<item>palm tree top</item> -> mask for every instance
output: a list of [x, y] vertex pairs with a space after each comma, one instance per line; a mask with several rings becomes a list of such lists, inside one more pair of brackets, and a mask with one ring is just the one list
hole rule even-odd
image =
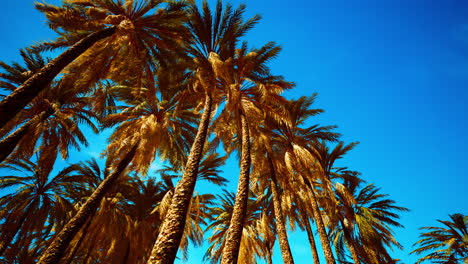
[[467, 263], [468, 259], [468, 215], [464, 215], [459, 213], [449, 215], [450, 220], [436, 220], [444, 226], [442, 227], [423, 227], [419, 229], [425, 232], [420, 235], [420, 240], [416, 242], [413, 246], [418, 246], [418, 248], [412, 251], [411, 254], [426, 254], [426, 256], [420, 258], [416, 263], [421, 263], [427, 261], [431, 261], [434, 263]]

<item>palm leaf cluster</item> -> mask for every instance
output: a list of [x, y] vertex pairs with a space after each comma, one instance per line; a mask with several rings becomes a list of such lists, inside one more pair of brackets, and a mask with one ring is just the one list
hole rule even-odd
[[[284, 263], [294, 263], [294, 250], [288, 242], [288, 232], [297, 228], [307, 232], [315, 263], [320, 263], [318, 251], [322, 250], [326, 263], [395, 263], [388, 250], [393, 246], [401, 247], [394, 237], [392, 227], [400, 227], [398, 213], [407, 209], [396, 204], [372, 184], [366, 184], [358, 172], [334, 164], [356, 145], [341, 142], [335, 126], [313, 124], [313, 118], [324, 110], [312, 108], [316, 94], [293, 99], [282, 96], [285, 90], [293, 89], [294, 84], [271, 72], [268, 64], [279, 55], [281, 48], [274, 41], [252, 49], [243, 37], [259, 22], [259, 16], [244, 20], [245, 6], [234, 7], [218, 1], [212, 9], [207, 2], [150, 0], [65, 0], [60, 7], [38, 2], [35, 7], [46, 16], [49, 27], [60, 35], [57, 39], [20, 50], [25, 63], [1, 63], [0, 83], [3, 99], [0, 103], [0, 158], [2, 173], [0, 180], [0, 263], [173, 263], [178, 256], [185, 260], [189, 255], [188, 245], [208, 245], [204, 258], [208, 263], [257, 263], [261, 258], [272, 264], [273, 248], [278, 241]], [[90, 159], [59, 168], [57, 158], [67, 159], [74, 154], [87, 155], [79, 150], [95, 141], [93, 133], [109, 133], [107, 146], [102, 152], [102, 161]], [[221, 174], [221, 167], [230, 155], [238, 155], [240, 172], [237, 192], [222, 190], [227, 181]], [[54, 59], [44, 58], [43, 51], [67, 48]], [[213, 188], [196, 191], [198, 181], [207, 181]]]

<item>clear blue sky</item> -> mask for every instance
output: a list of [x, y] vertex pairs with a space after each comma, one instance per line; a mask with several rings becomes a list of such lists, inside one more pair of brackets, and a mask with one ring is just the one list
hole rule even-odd
[[[246, 0], [249, 15], [262, 14], [263, 20], [246, 38], [256, 47], [273, 40], [285, 48], [279, 58], [272, 63], [274, 73], [284, 75], [288, 80], [296, 82], [297, 87], [287, 95], [294, 97], [319, 93], [316, 106], [327, 111], [315, 121], [324, 125], [337, 124], [345, 142], [360, 141], [360, 145], [339, 163], [363, 173], [363, 178], [377, 185], [401, 206], [409, 207], [412, 211], [402, 214], [401, 223], [407, 228], [395, 230], [397, 239], [405, 246], [404, 251], [395, 251], [394, 256], [409, 264], [414, 263], [417, 256], [408, 256], [413, 244], [418, 238], [418, 227], [436, 224], [436, 219], [445, 219], [452, 213], [468, 214], [467, 186], [468, 182], [466, 173], [468, 141], [467, 115], [468, 85], [468, 2], [456, 0], [433, 1], [421, 0], [354, 0], [312, 0], [308, 1]], [[38, 41], [53, 39], [52, 31], [45, 26], [43, 16], [34, 10], [32, 0], [7, 0], [2, 2], [4, 12], [0, 18], [2, 37], [0, 44], [0, 61], [19, 60], [17, 49]], [[301, 233], [292, 236], [293, 253], [297, 263], [303, 263], [310, 260], [306, 238]], [[203, 254], [194, 250], [190, 263], [198, 263], [197, 255]], [[227, 171], [226, 176], [236, 181], [237, 174]], [[280, 256], [276, 251], [275, 263], [281, 263]], [[241, 1], [232, 1], [235, 6]]]

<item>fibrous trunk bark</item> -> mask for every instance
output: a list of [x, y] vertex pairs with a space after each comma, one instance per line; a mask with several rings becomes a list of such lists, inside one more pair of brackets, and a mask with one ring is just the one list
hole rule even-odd
[[138, 144], [137, 142], [120, 162], [115, 170], [105, 178], [83, 205], [76, 214], [64, 227], [54, 239], [47, 249], [45, 251], [37, 264], [54, 264], [59, 263], [67, 248], [72, 239], [98, 207], [103, 197], [119, 177], [134, 157]]
[[72, 46], [56, 58], [47, 64], [0, 102], [0, 128], [1, 128], [38, 95], [42, 90], [46, 88], [57, 75], [69, 64], [99, 40], [106, 38], [114, 34], [116, 30], [116, 26], [113, 26], [90, 34], [79, 41]]
[[0, 141], [0, 163], [4, 161], [14, 150], [18, 144], [24, 136], [28, 131], [31, 126], [44, 120], [54, 113], [53, 109], [50, 108], [45, 111], [43, 111], [17, 129], [12, 133]]
[[283, 260], [283, 263], [288, 264], [293, 264], [294, 262], [292, 255], [290, 246], [288, 240], [284, 216], [281, 204], [280, 192], [278, 187], [278, 183], [276, 175], [276, 171], [272, 160], [269, 154], [267, 157], [269, 164], [271, 179], [270, 183], [270, 187], [272, 191], [274, 210], [274, 214], [276, 222], [276, 226], [278, 233], [279, 243]]
[[355, 264], [360, 264], [359, 256], [355, 247], [355, 242], [348, 230], [347, 230], [345, 225], [341, 219], [340, 218], [340, 223], [342, 227], [344, 235], [348, 245], [348, 247], [352, 256], [353, 260]]
[[241, 149], [240, 172], [236, 197], [231, 220], [230, 225], [227, 231], [227, 236], [224, 248], [222, 254], [221, 264], [235, 264], [237, 263], [243, 229], [244, 220], [246, 215], [247, 204], [249, 196], [250, 169], [251, 165], [251, 160], [250, 151], [251, 147], [250, 140], [250, 132], [248, 123], [243, 113], [241, 113], [242, 138]]
[[313, 213], [317, 227], [317, 231], [318, 231], [322, 247], [322, 249], [324, 253], [326, 261], [329, 264], [335, 264], [335, 260], [333, 254], [328, 237], [326, 231], [324, 223], [321, 215], [320, 210], [318, 205], [314, 187], [306, 177], [302, 176], [305, 182], [309, 188], [311, 193], [311, 198], [312, 198], [311, 202]]
[[83, 241], [86, 236], [88, 230], [92, 222], [92, 219], [88, 219], [88, 220], [81, 233], [80, 237], [77, 242], [71, 250], [70, 256], [68, 258], [67, 264], [71, 264]]
[[210, 94], [207, 94], [205, 100], [204, 111], [201, 118], [196, 137], [190, 152], [183, 176], [177, 185], [167, 214], [162, 225], [161, 230], [151, 252], [151, 254], [147, 262], [149, 264], [172, 264], [176, 257], [177, 253], [184, 231], [186, 219], [197, 178], [199, 166], [203, 153], [203, 149], [205, 144], [212, 112], [212, 99]]
[[311, 227], [309, 219], [301, 209], [302, 221], [304, 222], [310, 245], [314, 264], [320, 264], [318, 253], [316, 246], [314, 235]]

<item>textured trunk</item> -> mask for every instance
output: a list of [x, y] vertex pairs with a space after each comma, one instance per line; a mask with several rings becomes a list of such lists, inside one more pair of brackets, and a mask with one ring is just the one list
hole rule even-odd
[[126, 248], [124, 257], [122, 259], [122, 264], [127, 264], [128, 262], [129, 257], [130, 253], [130, 241], [127, 237], [127, 246]]
[[301, 214], [303, 222], [304, 222], [310, 245], [313, 258], [313, 263], [316, 264], [320, 264], [318, 253], [316, 246], [314, 235], [312, 231], [312, 230], [309, 219], [308, 218], [305, 214], [303, 210], [301, 210]]
[[50, 108], [45, 111], [43, 111], [17, 129], [12, 133], [0, 141], [0, 163], [4, 161], [14, 150], [18, 144], [24, 136], [28, 131], [31, 126], [44, 120], [54, 113], [53, 109]]
[[162, 225], [161, 230], [151, 252], [150, 257], [147, 262], [149, 264], [172, 264], [176, 257], [177, 253], [184, 231], [187, 214], [193, 194], [197, 178], [200, 161], [203, 155], [203, 149], [205, 144], [212, 112], [212, 96], [207, 94], [205, 100], [204, 111], [201, 118], [197, 134], [189, 155], [183, 176], [177, 185], [172, 199], [170, 207]]
[[346, 240], [351, 254], [354, 262], [356, 264], [360, 264], [359, 257], [357, 251], [355, 247], [355, 242], [351, 235], [346, 228], [346, 227], [342, 220], [340, 218], [340, 223], [342, 227], [344, 235]]
[[315, 189], [308, 179], [306, 177], [302, 177], [310, 190], [312, 199], [311, 203], [315, 220], [321, 243], [327, 264], [335, 264], [335, 261], [330, 244], [323, 221], [317, 201], [316, 195], [315, 193]]
[[86, 236], [88, 230], [92, 222], [92, 219], [88, 219], [88, 220], [83, 230], [79, 239], [72, 249], [69, 257], [68, 260], [67, 264], [71, 264], [83, 241]]
[[290, 246], [288, 240], [284, 216], [283, 211], [281, 205], [280, 191], [278, 189], [278, 184], [276, 175], [276, 171], [272, 160], [269, 154], [267, 157], [269, 164], [271, 178], [270, 185], [272, 192], [273, 197], [274, 213], [278, 233], [279, 243], [283, 260], [283, 263], [288, 264], [293, 264], [294, 262], [292, 255]]
[[56, 58], [50, 62], [6, 97], [0, 102], [0, 129], [8, 122], [44, 89], [50, 84], [50, 83], [65, 67], [98, 41], [114, 34], [116, 30], [116, 27], [111, 27], [92, 33], [80, 40]]
[[12, 242], [14, 238], [21, 229], [25, 221], [33, 210], [32, 211], [32, 207], [37, 203], [34, 202], [28, 206], [25, 210], [25, 211], [19, 220], [13, 232], [8, 232], [8, 230], [6, 230], [7, 232], [6, 236], [3, 240], [0, 245], [0, 256], [2, 256], [5, 251], [11, 243]]
[[250, 166], [251, 168], [250, 143], [250, 133], [248, 123], [243, 114], [241, 114], [242, 138], [241, 152], [240, 169], [240, 175], [238, 183], [238, 187], [230, 225], [227, 231], [227, 235], [225, 245], [222, 254], [221, 264], [235, 264], [237, 263], [243, 229], [244, 220], [246, 215], [247, 204], [249, 196]]
[[267, 257], [267, 264], [273, 264], [272, 258], [272, 254], [269, 254]]
[[135, 144], [132, 148], [120, 162], [114, 172], [108, 175], [96, 189], [75, 215], [65, 226], [55, 238], [43, 254], [38, 263], [41, 264], [54, 264], [59, 262], [72, 239], [98, 207], [103, 197], [134, 157], [138, 144]]

